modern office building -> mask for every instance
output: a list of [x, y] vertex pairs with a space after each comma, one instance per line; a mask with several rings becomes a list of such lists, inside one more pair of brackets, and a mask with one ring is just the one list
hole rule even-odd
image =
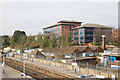
[[44, 36], [49, 35], [51, 35], [53, 32], [55, 34], [57, 39], [58, 39], [59, 36], [64, 36], [65, 37], [69, 35], [72, 36], [72, 28], [74, 28], [81, 25], [82, 22], [75, 21], [61, 20], [63, 21], [59, 21], [57, 24], [50, 26], [49, 26], [45, 28], [43, 28]]
[[113, 42], [119, 42], [120, 44], [120, 29], [113, 29]]
[[72, 29], [73, 31], [73, 42], [75, 43], [82, 44], [86, 45], [85, 44], [95, 41], [97, 43], [99, 40], [101, 43], [102, 39], [102, 35], [105, 35], [106, 36], [106, 40], [104, 41], [108, 42], [112, 40], [112, 37], [109, 35], [112, 35], [112, 28], [111, 28], [107, 26], [96, 24], [86, 24], [79, 26]]

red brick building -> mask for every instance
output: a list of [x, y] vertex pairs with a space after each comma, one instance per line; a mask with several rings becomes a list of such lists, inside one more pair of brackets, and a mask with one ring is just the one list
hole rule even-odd
[[48, 35], [52, 35], [50, 34], [53, 33], [56, 35], [57, 41], [59, 36], [64, 36], [65, 37], [69, 35], [72, 36], [72, 28], [74, 28], [81, 25], [82, 22], [77, 21], [73, 21], [63, 20], [61, 22], [60, 20], [57, 24], [50, 26], [49, 26], [45, 28], [43, 28], [44, 36]]
[[120, 29], [113, 29], [113, 42], [119, 42], [120, 44]]

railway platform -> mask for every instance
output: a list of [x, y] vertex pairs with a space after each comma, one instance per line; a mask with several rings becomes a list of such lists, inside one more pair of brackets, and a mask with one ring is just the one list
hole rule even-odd
[[19, 80], [23, 78], [24, 78], [24, 77], [20, 75], [20, 72], [6, 65], [5, 68], [5, 73], [6, 74], [2, 73], [2, 63], [0, 63], [0, 79], [5, 80], [11, 80], [12, 78], [16, 79], [15, 78]]
[[[72, 70], [62, 67], [54, 66], [52, 65], [48, 66], [50, 65], [43, 63], [38, 62], [40, 61], [36, 61], [32, 62], [31, 60], [27, 60], [26, 63], [30, 63], [32, 66], [32, 64], [43, 67], [53, 70], [66, 74], [72, 76], [76, 78], [79, 78], [79, 76], [84, 75], [89, 75], [84, 72], [79, 72], [75, 73], [74, 70]], [[20, 59], [15, 57], [9, 57], [7, 58], [18, 60], [20, 61]], [[95, 76], [91, 77], [94, 78], [94, 77]]]

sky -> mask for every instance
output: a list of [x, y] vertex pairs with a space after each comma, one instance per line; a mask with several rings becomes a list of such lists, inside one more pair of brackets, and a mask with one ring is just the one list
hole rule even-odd
[[25, 31], [27, 35], [35, 35], [39, 33], [42, 33], [42, 29], [49, 26], [57, 23], [58, 21], [63, 20], [69, 20], [82, 21], [84, 25], [86, 23], [91, 23], [100, 24], [108, 26], [118, 26], [118, 2], [113, 1], [107, 2], [108, 1], [104, 2], [105, 0], [102, 2], [93, 2], [95, 1], [88, 2], [85, 0], [86, 2], [65, 2], [53, 2], [48, 2], [45, 0], [46, 2], [9, 2], [1, 2], [0, 5], [0, 35], [13, 35], [14, 31], [16, 30], [20, 30]]

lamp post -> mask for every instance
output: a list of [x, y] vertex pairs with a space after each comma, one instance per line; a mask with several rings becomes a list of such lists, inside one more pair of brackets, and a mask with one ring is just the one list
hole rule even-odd
[[3, 69], [3, 73], [5, 74], [5, 58], [3, 53], [3, 61], [2, 65]]
[[22, 61], [23, 49], [20, 49], [20, 60]]
[[95, 37], [93, 37], [93, 46], [95, 46]]
[[23, 69], [24, 77], [26, 77], [25, 68], [25, 64], [26, 66], [25, 61], [28, 61], [24, 59], [23, 62]]
[[[75, 64], [76, 64], [76, 52], [75, 54]], [[75, 72], [76, 74], [76, 67], [77, 65], [75, 65]]]
[[26, 76], [25, 71], [25, 58], [24, 61], [24, 65], [23, 69], [24, 77]]
[[[111, 42], [109, 42], [110, 46], [110, 54], [111, 56], [112, 47], [111, 46]], [[110, 61], [110, 66], [112, 64]], [[112, 61], [111, 57], [110, 60], [111, 61]]]

